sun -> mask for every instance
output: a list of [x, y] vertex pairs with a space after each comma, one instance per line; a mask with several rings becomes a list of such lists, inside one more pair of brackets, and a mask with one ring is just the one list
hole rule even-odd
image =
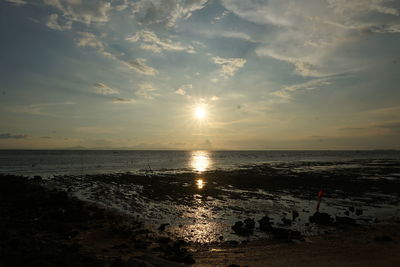
[[199, 120], [201, 120], [205, 119], [207, 115], [207, 111], [206, 111], [205, 107], [199, 106], [195, 108], [195, 112], [194, 113], [195, 117]]

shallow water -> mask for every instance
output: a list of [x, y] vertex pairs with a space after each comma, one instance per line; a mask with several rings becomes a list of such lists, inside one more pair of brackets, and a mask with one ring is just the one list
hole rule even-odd
[[[347, 216], [354, 219], [361, 224], [387, 220], [400, 217], [400, 179], [399, 175], [400, 165], [398, 159], [386, 160], [364, 159], [335, 162], [300, 161], [294, 162], [279, 162], [243, 167], [237, 170], [207, 171], [201, 158], [200, 170], [195, 168], [193, 172], [166, 174], [147, 173], [147, 175], [115, 174], [64, 176], [56, 176], [45, 181], [50, 186], [54, 186], [68, 191], [79, 198], [94, 202], [104, 206], [116, 209], [131, 216], [137, 216], [143, 219], [150, 228], [157, 229], [159, 225], [166, 223], [170, 224], [165, 230], [171, 234], [190, 242], [206, 243], [219, 242], [222, 235], [224, 241], [229, 240], [243, 241], [249, 239], [268, 238], [268, 235], [256, 229], [253, 235], [246, 237], [237, 236], [232, 232], [231, 227], [235, 221], [253, 218], [257, 221], [266, 214], [272, 218], [276, 227], [285, 227], [300, 231], [307, 236], [333, 230], [328, 227], [320, 227], [308, 223], [308, 218], [315, 212], [317, 192], [322, 188], [326, 191], [320, 210], [335, 216]], [[292, 219], [292, 211], [297, 211], [300, 215], [289, 225], [283, 225], [282, 218]], [[355, 209], [361, 210], [362, 214], [356, 215]], [[348, 209], [355, 208], [354, 212]]]
[[253, 166], [266, 163], [286, 163], [304, 161], [311, 162], [334, 162], [338, 163], [344, 161], [369, 159], [378, 161], [384, 159], [400, 160], [400, 151], [292, 151], [127, 151], [67, 150], [0, 150], [0, 173], [31, 175], [40, 175], [46, 177], [57, 175], [76, 175], [118, 173], [130, 172], [135, 173], [160, 173], [201, 172], [220, 169], [225, 170], [234, 170], [246, 166]]

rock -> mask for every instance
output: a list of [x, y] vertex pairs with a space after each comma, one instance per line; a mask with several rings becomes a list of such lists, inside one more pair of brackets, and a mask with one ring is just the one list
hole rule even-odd
[[219, 236], [219, 240], [221, 241], [225, 238], [223, 236]]
[[356, 225], [356, 221], [353, 219], [348, 217], [344, 217], [336, 216], [336, 223], [339, 224], [354, 225]]
[[235, 264], [231, 264], [226, 267], [240, 267], [240, 265]]
[[158, 229], [160, 231], [164, 231], [166, 227], [170, 225], [169, 223], [164, 223], [160, 225]]
[[352, 212], [356, 211], [355, 210], [355, 208], [353, 207], [349, 207], [349, 211]]
[[268, 231], [272, 230], [272, 225], [270, 221], [270, 218], [267, 216], [262, 217], [258, 222], [259, 222], [259, 229], [262, 231]]
[[349, 211], [345, 211], [344, 214], [347, 216], [349, 216]]
[[314, 215], [310, 216], [309, 219], [310, 222], [323, 225], [329, 225], [333, 223], [333, 218], [328, 214], [327, 213], [315, 212]]
[[355, 211], [356, 215], [360, 216], [361, 215], [363, 214], [363, 210], [361, 209], [356, 209]]
[[39, 182], [43, 180], [41, 176], [37, 175], [35, 175], [32, 180], [38, 182]]
[[244, 222], [246, 229], [251, 230], [253, 230], [255, 227], [255, 223], [254, 219], [253, 219], [248, 218], [244, 220]]
[[295, 210], [293, 210], [292, 213], [292, 221], [293, 221], [297, 220], [295, 219], [299, 217], [299, 213]]
[[374, 239], [374, 241], [379, 242], [390, 242], [394, 240], [389, 236], [385, 235], [381, 235], [383, 236], [376, 236]]
[[244, 226], [246, 225], [241, 221], [237, 221], [231, 228], [237, 235], [241, 235], [245, 236], [251, 234], [253, 231], [253, 229], [250, 229]]
[[282, 218], [281, 220], [283, 223], [283, 225], [287, 226], [291, 226], [292, 224], [292, 220], [286, 218]]

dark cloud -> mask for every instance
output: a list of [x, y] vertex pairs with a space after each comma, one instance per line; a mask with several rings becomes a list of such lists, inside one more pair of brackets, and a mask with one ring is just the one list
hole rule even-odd
[[0, 139], [24, 139], [28, 137], [28, 135], [24, 134], [18, 134], [14, 135], [9, 133], [0, 133]]

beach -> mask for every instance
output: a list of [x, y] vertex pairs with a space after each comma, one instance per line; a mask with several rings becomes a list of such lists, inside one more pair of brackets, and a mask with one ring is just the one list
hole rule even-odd
[[[56, 175], [50, 178], [38, 176], [1, 176], [3, 222], [2, 255], [4, 266], [17, 266], [37, 261], [60, 266], [73, 266], [79, 261], [85, 266], [172, 266], [179, 264], [198, 266], [284, 266], [319, 266], [323, 262], [330, 266], [398, 266], [400, 217], [399, 204], [400, 181], [397, 177], [399, 166], [396, 160], [372, 160], [368, 159], [337, 162], [290, 162], [245, 166], [232, 170], [217, 170], [158, 173], [154, 171], [141, 174], [125, 173], [74, 175]], [[324, 190], [319, 212], [316, 214], [317, 193]], [[71, 259], [71, 263], [63, 263], [65, 258]], [[151, 265], [138, 265], [141, 261]]]

